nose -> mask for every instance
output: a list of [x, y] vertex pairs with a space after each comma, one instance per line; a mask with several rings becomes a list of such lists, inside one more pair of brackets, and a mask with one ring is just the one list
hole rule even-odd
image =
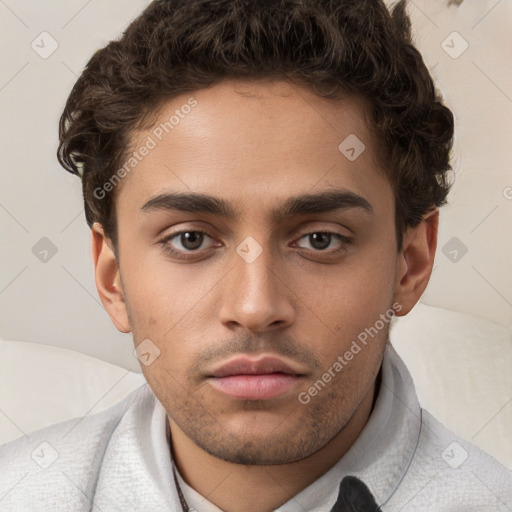
[[242, 327], [254, 333], [259, 333], [287, 327], [295, 321], [296, 309], [293, 299], [294, 294], [282, 271], [282, 267], [272, 260], [273, 257], [270, 250], [265, 249], [255, 260], [248, 262], [238, 254], [234, 254], [234, 268], [229, 272], [221, 289], [220, 321], [230, 329]]

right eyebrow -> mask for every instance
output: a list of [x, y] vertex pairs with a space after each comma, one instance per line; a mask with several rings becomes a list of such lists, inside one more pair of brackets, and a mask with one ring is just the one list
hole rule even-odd
[[173, 210], [189, 212], [207, 213], [224, 217], [231, 219], [235, 218], [236, 214], [235, 210], [228, 203], [222, 199], [204, 194], [192, 193], [164, 193], [156, 196], [151, 199], [142, 206], [141, 211], [145, 212], [167, 210]]

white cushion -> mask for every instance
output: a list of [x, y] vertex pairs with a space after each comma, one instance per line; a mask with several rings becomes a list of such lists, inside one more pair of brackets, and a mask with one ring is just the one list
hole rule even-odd
[[394, 321], [390, 335], [391, 342], [408, 367], [414, 380], [420, 404], [451, 430], [487, 451], [508, 468], [512, 470], [512, 331], [507, 327], [470, 315], [418, 303], [407, 316], [398, 318]]
[[40, 428], [72, 418], [85, 416], [108, 408], [145, 382], [142, 375], [85, 355], [74, 351], [36, 343], [0, 340], [0, 444], [4, 443]]

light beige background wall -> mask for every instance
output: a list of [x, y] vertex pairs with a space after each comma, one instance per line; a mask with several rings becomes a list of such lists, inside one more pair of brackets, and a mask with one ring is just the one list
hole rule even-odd
[[[132, 354], [131, 336], [117, 333], [97, 297], [90, 257], [89, 231], [84, 219], [79, 180], [60, 168], [55, 158], [58, 119], [67, 96], [78, 75], [94, 51], [118, 35], [146, 4], [147, 0], [0, 0], [0, 29], [2, 64], [0, 79], [0, 97], [2, 148], [0, 155], [0, 338], [38, 342], [73, 349], [137, 371], [139, 363]], [[474, 314], [512, 328], [512, 168], [510, 123], [512, 116], [512, 0], [464, 0], [460, 6], [448, 5], [448, 0], [411, 0], [409, 9], [413, 20], [416, 40], [447, 102], [456, 113], [457, 135], [454, 155], [455, 185], [450, 195], [450, 205], [443, 210], [436, 266], [423, 302]]]

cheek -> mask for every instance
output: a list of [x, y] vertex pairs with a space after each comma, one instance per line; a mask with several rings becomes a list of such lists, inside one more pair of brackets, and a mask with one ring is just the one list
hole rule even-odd
[[[329, 365], [339, 356], [349, 349], [354, 340], [371, 341], [377, 352], [387, 337], [389, 322], [382, 324], [381, 315], [386, 314], [391, 307], [394, 288], [394, 278], [395, 264], [394, 253], [387, 247], [381, 247], [380, 250], [361, 252], [346, 264], [334, 267], [322, 276], [313, 279], [305, 274], [295, 282], [301, 283], [300, 293], [304, 300], [303, 320], [299, 320], [301, 334], [303, 341], [313, 346], [320, 360], [325, 364]], [[367, 356], [357, 358], [363, 361]], [[374, 337], [368, 335], [369, 330]], [[377, 323], [377, 333], [374, 331]]]
[[197, 314], [201, 315], [206, 290], [190, 281], [186, 273], [180, 271], [176, 265], [170, 265], [163, 257], [150, 259], [125, 257], [123, 261], [123, 282], [134, 342], [136, 346], [143, 342], [151, 341], [150, 347], [158, 357], [147, 367], [141, 359], [141, 369], [150, 385], [167, 387], [185, 383], [184, 370], [189, 367], [194, 353], [203, 342], [199, 328], [202, 323], [197, 321]]
[[[167, 260], [164, 253], [155, 248], [136, 251], [123, 256], [121, 271], [132, 318], [139, 331], [146, 330], [150, 332], [158, 332], [160, 337], [170, 335], [173, 330], [192, 325], [186, 321], [188, 316], [194, 314], [195, 309], [201, 307], [201, 301], [207, 292], [206, 284], [194, 278], [195, 271], [189, 266], [178, 265]], [[139, 333], [144, 336], [144, 331]]]

